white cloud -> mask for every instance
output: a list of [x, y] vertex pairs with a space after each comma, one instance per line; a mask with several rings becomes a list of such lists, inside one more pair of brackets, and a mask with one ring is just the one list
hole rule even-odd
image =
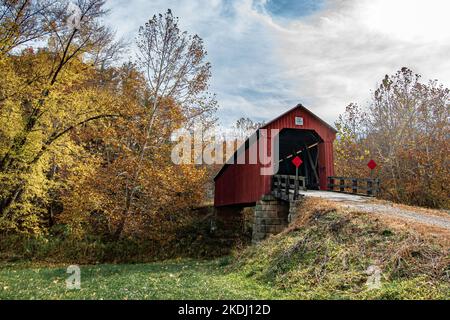
[[450, 82], [450, 61], [447, 56], [450, 51], [450, 20], [443, 18], [449, 11], [450, 5], [448, 1], [430, 1], [398, 0], [394, 1], [355, 0], [351, 1], [334, 1], [326, 11], [319, 12], [308, 20], [291, 22], [287, 27], [293, 34], [280, 34], [277, 54], [284, 63], [286, 81], [297, 79], [296, 91], [300, 97], [306, 97], [312, 101], [311, 108], [331, 123], [350, 101], [365, 103], [370, 98], [369, 93], [386, 73], [393, 73], [404, 66], [409, 67], [428, 78], [438, 78], [445, 83]]
[[437, 78], [446, 84], [450, 83], [450, 21], [447, 17], [450, 7], [450, 1], [443, 0], [328, 0], [323, 9], [309, 16], [296, 19], [287, 19], [272, 16], [264, 7], [266, 0], [178, 0], [156, 0], [149, 2], [145, 0], [114, 0], [110, 2], [111, 11], [110, 24], [118, 31], [118, 35], [133, 40], [139, 27], [153, 15], [171, 8], [180, 19], [180, 26], [192, 33], [198, 33], [205, 41], [213, 67], [212, 89], [217, 93], [221, 108], [219, 115], [224, 125], [229, 126], [238, 117], [247, 116], [260, 120], [268, 120], [296, 104], [301, 102], [328, 121], [333, 122], [349, 102], [365, 102], [370, 99], [370, 92], [386, 73], [393, 73], [403, 66], [409, 67], [427, 78]]

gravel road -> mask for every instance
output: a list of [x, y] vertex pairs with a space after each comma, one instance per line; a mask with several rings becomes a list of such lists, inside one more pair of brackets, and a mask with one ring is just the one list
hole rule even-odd
[[410, 210], [397, 207], [390, 205], [374, 203], [372, 198], [362, 196], [333, 192], [321, 191], [317, 191], [309, 190], [311, 191], [300, 192], [307, 197], [317, 197], [340, 203], [345, 207], [352, 210], [363, 212], [382, 214], [387, 216], [396, 217], [425, 224], [450, 230], [450, 213], [447, 218], [439, 216], [435, 216], [430, 214], [425, 214], [418, 211]]

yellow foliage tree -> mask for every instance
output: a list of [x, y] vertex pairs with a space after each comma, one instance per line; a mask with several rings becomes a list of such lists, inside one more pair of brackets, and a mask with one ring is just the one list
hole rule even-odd
[[[112, 37], [110, 32], [97, 22], [105, 12], [102, 8], [104, 1], [89, 0], [77, 2], [81, 11], [80, 26], [72, 27], [66, 24], [68, 18], [67, 3], [48, 1], [2, 1], [0, 7], [3, 13], [0, 20], [0, 28], [2, 32], [0, 39], [0, 63], [2, 74], [0, 87], [0, 229], [7, 231], [19, 231], [27, 233], [39, 233], [42, 229], [42, 216], [47, 210], [50, 190], [55, 187], [51, 171], [51, 166], [71, 166], [71, 160], [66, 158], [68, 149], [78, 152], [70, 133], [75, 129], [98, 119], [116, 116], [114, 95], [91, 80], [98, 71], [96, 62], [105, 61], [100, 59], [110, 46]], [[17, 46], [26, 44], [30, 40], [47, 41], [48, 45], [41, 49], [29, 48], [19, 51]]]

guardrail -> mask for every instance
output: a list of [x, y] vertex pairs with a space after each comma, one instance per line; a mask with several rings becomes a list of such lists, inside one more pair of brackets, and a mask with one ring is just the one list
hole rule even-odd
[[302, 176], [282, 175], [273, 175], [272, 191], [272, 195], [276, 197], [286, 201], [290, 201], [299, 199], [299, 190], [306, 190], [306, 177]]
[[361, 194], [369, 196], [377, 196], [380, 191], [380, 179], [376, 178], [363, 178], [341, 177], [328, 177], [328, 189], [331, 191], [335, 191], [344, 193]]

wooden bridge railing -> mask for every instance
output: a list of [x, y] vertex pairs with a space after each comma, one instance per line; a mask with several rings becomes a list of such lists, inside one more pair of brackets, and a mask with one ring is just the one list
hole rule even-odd
[[290, 175], [273, 175], [272, 191], [272, 195], [276, 197], [286, 201], [297, 200], [299, 197], [299, 190], [306, 190], [306, 177], [300, 176], [298, 177]]
[[328, 187], [330, 191], [336, 191], [344, 193], [362, 194], [370, 196], [376, 196], [380, 191], [380, 179], [376, 178], [362, 178], [340, 177], [328, 177]]

